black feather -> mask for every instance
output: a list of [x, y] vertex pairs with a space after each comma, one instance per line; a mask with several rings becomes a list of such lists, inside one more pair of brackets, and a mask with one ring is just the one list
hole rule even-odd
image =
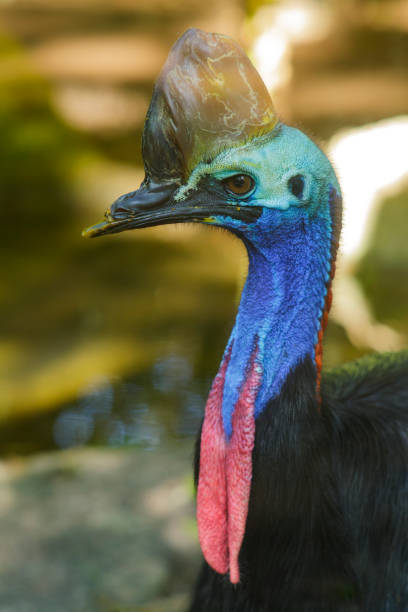
[[[253, 455], [253, 477], [246, 533], [240, 554], [241, 584], [234, 585], [204, 564], [198, 580], [190, 612], [267, 612], [392, 612], [408, 610], [408, 352], [371, 356], [328, 373], [323, 377], [321, 407], [316, 403], [314, 365], [308, 358], [289, 376], [279, 397], [273, 400], [257, 420], [256, 439]], [[196, 478], [199, 458], [197, 449]]]

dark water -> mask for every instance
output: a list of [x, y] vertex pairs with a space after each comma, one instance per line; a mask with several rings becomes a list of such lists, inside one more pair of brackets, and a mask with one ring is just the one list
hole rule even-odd
[[88, 385], [75, 401], [60, 405], [51, 411], [11, 422], [2, 428], [0, 437], [3, 453], [26, 454], [48, 449], [69, 448], [86, 444], [116, 447], [137, 446], [149, 451], [173, 441], [194, 436], [198, 431], [207, 394], [211, 380], [193, 378], [192, 364], [185, 358], [174, 354], [159, 359], [152, 365], [152, 369], [124, 379], [100, 379]]

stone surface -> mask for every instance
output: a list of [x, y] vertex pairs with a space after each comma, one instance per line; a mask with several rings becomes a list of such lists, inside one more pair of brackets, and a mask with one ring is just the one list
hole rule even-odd
[[26, 461], [10, 461], [2, 463], [0, 474], [0, 536], [2, 543], [0, 550], [0, 609], [4, 612], [54, 612], [59, 609], [68, 612], [182, 610], [199, 564], [199, 556], [194, 525], [192, 486], [188, 471], [192, 449], [178, 447], [170, 452], [135, 450], [128, 451], [83, 449], [46, 454]]

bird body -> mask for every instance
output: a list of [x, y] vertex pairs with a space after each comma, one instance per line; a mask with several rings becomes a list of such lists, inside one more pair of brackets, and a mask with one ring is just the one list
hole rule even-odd
[[156, 84], [144, 129], [143, 148], [146, 177], [139, 189], [116, 200], [103, 221], [86, 232], [92, 236], [166, 223], [191, 221], [227, 228], [244, 242], [248, 255], [248, 274], [234, 326], [207, 402], [196, 454], [197, 517], [200, 542], [205, 560], [190, 611], [239, 612], [367, 611], [388, 612], [408, 610], [408, 422], [408, 353], [369, 358], [322, 376], [322, 339], [331, 303], [331, 289], [341, 222], [341, 191], [334, 172], [325, 154], [305, 134], [278, 121], [263, 83], [241, 49], [227, 37], [189, 30], [176, 42]]
[[[238, 612], [307, 612], [408, 611], [407, 509], [408, 505], [407, 474], [408, 449], [406, 435], [408, 425], [407, 396], [408, 354], [402, 353], [367, 357], [323, 375], [321, 387], [321, 403], [316, 402], [314, 383], [314, 365], [308, 357], [288, 376], [279, 396], [272, 400], [257, 420], [253, 459], [253, 476], [246, 530], [240, 554], [241, 583], [234, 585], [205, 564], [199, 577], [191, 611]], [[199, 464], [196, 458], [196, 479]]]

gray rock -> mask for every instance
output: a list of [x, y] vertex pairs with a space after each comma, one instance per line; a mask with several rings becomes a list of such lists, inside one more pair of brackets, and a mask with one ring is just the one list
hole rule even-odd
[[22, 462], [4, 462], [0, 469], [0, 567], [0, 611], [5, 612], [71, 612], [116, 611], [176, 609], [190, 589], [199, 563], [199, 556], [194, 525], [193, 488], [188, 470], [192, 449], [178, 447], [168, 451], [79, 449], [47, 454]]

